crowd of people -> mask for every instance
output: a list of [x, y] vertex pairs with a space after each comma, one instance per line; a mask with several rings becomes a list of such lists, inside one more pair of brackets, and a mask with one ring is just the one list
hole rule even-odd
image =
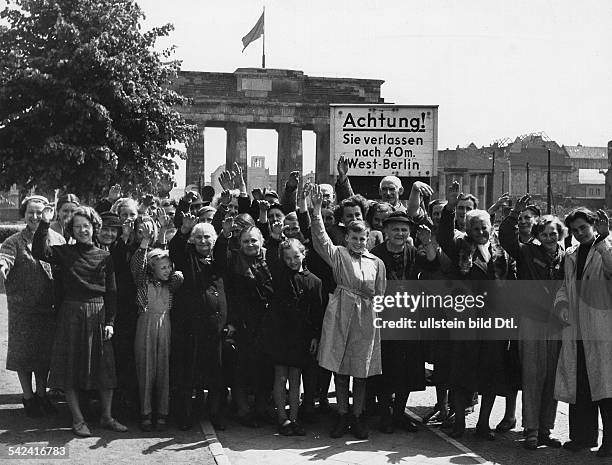
[[[101, 409], [100, 427], [122, 432], [128, 430], [112, 413], [136, 410], [142, 431], [166, 430], [170, 414], [182, 430], [191, 428], [205, 407], [215, 428], [225, 429], [230, 410], [242, 426], [275, 423], [281, 435], [305, 435], [304, 425], [329, 409], [328, 397], [333, 374], [338, 411], [329, 436], [339, 438], [350, 432], [357, 439], [368, 438], [368, 415], [379, 415], [378, 426], [383, 433], [419, 429], [405, 411], [411, 392], [426, 389], [426, 362], [432, 363], [437, 402], [423, 422], [439, 422], [454, 439], [465, 435], [465, 419], [481, 395], [476, 435], [488, 441], [516, 426], [517, 391], [522, 390], [522, 415], [526, 449], [562, 446], [551, 434], [559, 401], [569, 403], [570, 438], [563, 447], [573, 452], [598, 446], [598, 414], [603, 420], [603, 438], [597, 456], [612, 457], [612, 297], [605, 283], [612, 277], [612, 245], [606, 213], [577, 207], [563, 219], [542, 214], [527, 194], [516, 200], [509, 213], [501, 208], [511, 202], [507, 193], [487, 210], [479, 209], [477, 197], [460, 191], [455, 181], [440, 200], [428, 201], [435, 194], [430, 185], [415, 181], [404, 204], [401, 180], [389, 175], [380, 181], [380, 199], [369, 200], [352, 191], [346, 160], [339, 159], [336, 185], [301, 185], [298, 172], [292, 173], [282, 193], [255, 187], [249, 194], [240, 166], [220, 174], [222, 193], [189, 191], [177, 202], [148, 195], [138, 200], [122, 196], [118, 184], [94, 208], [82, 205], [76, 194], [62, 195], [54, 205], [41, 195], [28, 196], [20, 205], [26, 228], [7, 239], [0, 248], [0, 278], [5, 281], [9, 313], [8, 370], [16, 371], [22, 387], [25, 414], [34, 417], [57, 412], [47, 388], [62, 392], [72, 415], [72, 430], [77, 437], [92, 435], [81, 408], [83, 391], [97, 391]], [[516, 337], [510, 340], [383, 340], [374, 322], [373, 296], [384, 294], [389, 280], [449, 280], [533, 280]], [[505, 416], [495, 428], [490, 427], [490, 415], [497, 395], [505, 398]]]

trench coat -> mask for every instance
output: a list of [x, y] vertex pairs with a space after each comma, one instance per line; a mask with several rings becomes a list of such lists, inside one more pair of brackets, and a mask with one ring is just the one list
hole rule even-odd
[[562, 344], [557, 367], [554, 396], [558, 400], [572, 404], [576, 402], [577, 378], [577, 351], [578, 325], [584, 348], [587, 371], [592, 399], [594, 401], [612, 398], [612, 293], [612, 242], [609, 238], [591, 247], [588, 253], [583, 272], [580, 291], [577, 286], [577, 269], [578, 247], [572, 247], [566, 252], [564, 281], [556, 296], [554, 309], [559, 309], [559, 304], [565, 301], [569, 306], [569, 323], [562, 331]]
[[318, 215], [313, 218], [312, 227], [313, 246], [315, 250], [332, 269], [337, 286], [329, 301], [324, 316], [318, 356], [319, 365], [327, 370], [340, 374], [363, 378], [382, 374], [380, 329], [375, 328], [374, 321], [376, 314], [372, 305], [372, 296], [383, 295], [386, 287], [386, 272], [384, 263], [381, 259], [366, 251], [359, 257], [350, 254], [348, 248], [334, 245], [324, 229], [322, 217]]

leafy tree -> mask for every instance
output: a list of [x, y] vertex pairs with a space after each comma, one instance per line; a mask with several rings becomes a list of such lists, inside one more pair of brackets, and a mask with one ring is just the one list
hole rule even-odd
[[175, 143], [190, 143], [197, 129], [182, 118], [176, 107], [188, 104], [188, 100], [174, 91], [171, 85], [181, 63], [170, 59], [174, 48], [159, 52], [154, 49], [157, 38], [167, 36], [173, 27], [169, 24], [142, 33], [140, 22], [145, 16], [134, 0], [10, 0], [0, 16], [8, 27], [0, 27], [0, 170], [0, 189], [16, 183], [26, 188], [36, 185], [41, 190], [66, 189], [85, 196], [102, 193], [117, 181], [129, 190], [153, 188], [177, 168], [173, 158], [181, 153]]

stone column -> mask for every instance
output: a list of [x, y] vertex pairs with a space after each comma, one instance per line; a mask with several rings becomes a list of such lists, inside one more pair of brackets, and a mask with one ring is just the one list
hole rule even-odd
[[445, 172], [441, 170], [442, 171], [438, 171], [438, 187], [437, 192], [434, 192], [434, 197], [436, 197], [436, 195], [438, 199], [446, 199], [447, 183], [447, 176]]
[[315, 180], [317, 184], [328, 183], [334, 185], [334, 176], [330, 174], [330, 130], [329, 125], [325, 126], [315, 127], [316, 141], [316, 157]]
[[487, 174], [483, 174], [482, 176], [481, 174], [481, 184], [483, 188], [482, 192], [483, 190], [481, 201], [479, 208], [485, 210], [494, 202], [489, 199], [487, 189]]
[[193, 184], [197, 184], [203, 186], [205, 185], [204, 168], [205, 170], [205, 154], [204, 133], [205, 127], [198, 125], [198, 134], [196, 138], [187, 148], [186, 173], [186, 185]]
[[299, 171], [302, 175], [303, 167], [302, 140], [302, 127], [288, 124], [282, 124], [277, 128], [278, 136], [277, 167], [277, 191], [281, 197], [286, 182], [289, 178], [289, 174], [293, 171]]
[[235, 161], [243, 168], [245, 181], [247, 178], [247, 125], [236, 123], [228, 123], [226, 126], [227, 137], [226, 142], [226, 162], [225, 164], [226, 170], [231, 170]]

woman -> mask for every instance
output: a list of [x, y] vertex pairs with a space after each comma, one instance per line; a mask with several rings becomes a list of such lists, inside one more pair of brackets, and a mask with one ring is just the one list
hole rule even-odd
[[[450, 389], [454, 391], [455, 422], [450, 436], [457, 439], [465, 433], [465, 409], [469, 404], [473, 392], [479, 391], [482, 395], [482, 404], [476, 429], [476, 436], [490, 440], [495, 439], [494, 433], [489, 429], [489, 419], [497, 394], [504, 395], [511, 394], [515, 387], [513, 378], [506, 369], [505, 357], [508, 346], [506, 341], [479, 341], [477, 337], [472, 340], [452, 341], [449, 379]], [[466, 235], [456, 235], [454, 228], [455, 210], [460, 200], [466, 198], [459, 191], [459, 184], [455, 181], [449, 189], [447, 197], [448, 201], [442, 212], [438, 232], [438, 241], [443, 251], [453, 263], [456, 278], [477, 281], [508, 279], [508, 257], [491, 235], [492, 228], [489, 214], [483, 210], [472, 209], [466, 213], [465, 220]]]
[[380, 331], [374, 324], [375, 313], [372, 306], [373, 295], [383, 295], [386, 287], [386, 275], [385, 266], [382, 260], [369, 252], [366, 247], [369, 231], [367, 225], [362, 220], [346, 221], [345, 238], [346, 247], [333, 245], [332, 241], [323, 226], [321, 211], [323, 196], [318, 185], [311, 196], [313, 205], [312, 237], [314, 248], [332, 269], [337, 286], [328, 303], [323, 322], [319, 353], [319, 364], [324, 368], [336, 374], [336, 385], [339, 413], [337, 421], [329, 436], [335, 438], [341, 437], [349, 430], [349, 411], [348, 396], [349, 378], [353, 376], [353, 392], [354, 396], [353, 413], [356, 417], [350, 431], [358, 439], [368, 438], [368, 432], [362, 417], [366, 394], [366, 378], [382, 374]]
[[[558, 330], [550, 312], [558, 287], [557, 282], [563, 279], [563, 265], [564, 251], [559, 242], [565, 237], [565, 229], [562, 222], [557, 218], [549, 215], [535, 219], [533, 226], [531, 220], [534, 211], [528, 207], [530, 197], [526, 195], [519, 199], [510, 214], [502, 221], [499, 231], [500, 244], [516, 262], [518, 280], [534, 280], [538, 281], [529, 287], [529, 292], [521, 295], [521, 307], [527, 310], [519, 318], [519, 347], [522, 371], [522, 384], [523, 426], [526, 432], [526, 439], [523, 446], [534, 451], [540, 444], [552, 447], [561, 447], [560, 440], [550, 437], [551, 431], [554, 427], [557, 405], [553, 395], [556, 369], [559, 350], [559, 342], [556, 336]], [[521, 233], [527, 229], [526, 222], [531, 228], [531, 237], [537, 241], [530, 240]]]
[[612, 298], [610, 294], [610, 280], [612, 276], [612, 245], [609, 240], [608, 216], [601, 210], [596, 213], [581, 207], [572, 211], [565, 219], [566, 225], [580, 245], [568, 250], [565, 257], [565, 277], [555, 299], [555, 311], [566, 325], [562, 333], [562, 344], [557, 367], [554, 396], [557, 400], [569, 403], [570, 441], [565, 443], [563, 447], [574, 452], [596, 446], [598, 442], [598, 410], [602, 417], [603, 429], [603, 442], [597, 453], [597, 457], [612, 457], [612, 357]]
[[50, 229], [64, 237], [67, 243], [73, 241], [71, 234], [67, 227], [68, 224], [71, 219], [74, 212], [80, 205], [80, 200], [76, 195], [72, 194], [61, 195], [57, 200], [56, 208], [57, 214], [56, 221], [52, 222], [50, 226]]
[[[0, 248], [0, 279], [5, 280], [8, 308], [8, 349], [6, 366], [7, 370], [17, 372], [23, 393], [22, 400], [26, 415], [30, 417], [37, 417], [45, 413], [56, 413], [55, 408], [45, 394], [49, 369], [51, 349], [55, 332], [55, 313], [53, 305], [53, 278], [50, 264], [33, 257], [31, 250], [32, 239], [40, 221], [43, 210], [49, 203], [45, 197], [35, 195], [27, 198], [21, 204], [20, 213], [27, 223], [25, 229], [7, 238]], [[66, 243], [62, 236], [54, 232], [49, 232], [50, 245], [58, 245]], [[32, 387], [32, 372], [36, 379], [36, 392]]]
[[116, 385], [114, 355], [111, 342], [117, 297], [113, 262], [109, 253], [96, 247], [93, 242], [102, 223], [98, 214], [91, 207], [78, 207], [67, 226], [76, 242], [71, 245], [50, 245], [48, 241], [49, 233], [49, 223], [53, 216], [53, 209], [47, 206], [42, 213], [42, 218], [33, 239], [32, 252], [34, 257], [58, 266], [64, 293], [64, 298], [60, 311], [57, 331], [53, 347], [49, 385], [63, 390], [73, 418], [72, 430], [76, 436], [89, 437], [91, 433], [81, 411], [77, 393], [79, 389], [99, 389], [102, 406], [101, 427], [123, 433], [128, 429], [111, 416], [112, 392]]
[[178, 393], [179, 427], [183, 430], [189, 429], [194, 421], [192, 410], [192, 393], [194, 389], [200, 390], [207, 388], [209, 392], [208, 402], [210, 419], [214, 427], [221, 430], [225, 429], [225, 422], [221, 409], [222, 399], [225, 388], [222, 375], [221, 356], [222, 337], [227, 317], [227, 306], [223, 280], [220, 269], [213, 259], [213, 248], [218, 236], [210, 223], [197, 223], [198, 218], [188, 213], [183, 218], [181, 228], [169, 243], [170, 257], [178, 271], [183, 271], [184, 282], [180, 292], [176, 296], [176, 304], [171, 312], [172, 328], [172, 356]]

